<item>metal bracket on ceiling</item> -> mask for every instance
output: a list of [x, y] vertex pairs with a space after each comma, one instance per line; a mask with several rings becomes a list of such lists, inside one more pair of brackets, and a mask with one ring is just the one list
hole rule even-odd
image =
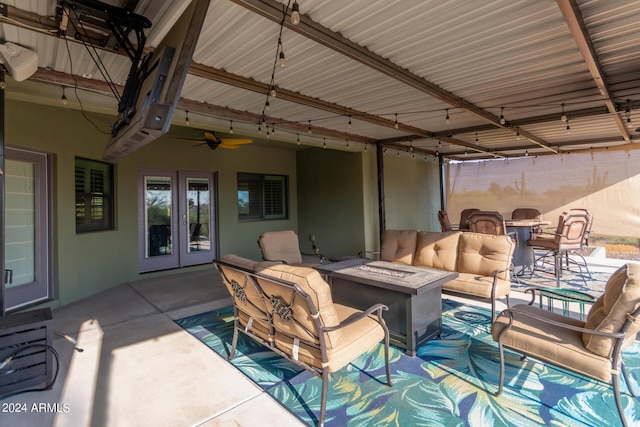
[[[59, 34], [66, 37], [70, 37], [105, 47], [110, 47], [117, 51], [120, 46], [129, 57], [134, 65], [138, 65], [142, 57], [146, 40], [144, 30], [150, 28], [152, 23], [145, 17], [124, 9], [106, 4], [96, 0], [59, 0], [56, 12], [56, 19], [59, 23]], [[88, 30], [105, 36], [97, 40], [90, 39]], [[129, 38], [132, 32], [136, 35], [136, 45]]]

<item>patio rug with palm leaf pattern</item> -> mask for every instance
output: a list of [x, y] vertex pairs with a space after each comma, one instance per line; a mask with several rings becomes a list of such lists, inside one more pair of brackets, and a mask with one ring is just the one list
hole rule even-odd
[[[384, 352], [381, 344], [331, 376], [327, 408], [327, 426], [539, 426], [544, 425], [567, 426], [621, 426], [611, 388], [605, 384], [529, 359], [521, 360], [518, 354], [506, 351], [506, 386], [501, 396], [495, 397], [499, 372], [499, 358], [497, 346], [490, 334], [490, 313], [486, 309], [443, 299], [443, 338], [429, 341], [421, 346], [416, 357], [409, 357], [396, 347], [391, 350], [392, 387], [385, 386]], [[316, 425], [320, 402], [321, 380], [240, 333], [236, 355], [231, 363], [307, 425]], [[223, 357], [228, 356], [233, 330], [233, 313], [231, 307], [178, 320], [177, 323]], [[640, 343], [635, 342], [624, 353], [625, 362], [635, 387], [639, 387], [640, 373]], [[621, 388], [627, 418], [632, 425], [640, 425], [640, 398], [631, 398], [624, 383]]]

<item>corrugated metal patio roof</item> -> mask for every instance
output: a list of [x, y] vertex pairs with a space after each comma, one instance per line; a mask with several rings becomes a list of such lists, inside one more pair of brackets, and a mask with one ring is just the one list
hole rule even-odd
[[[637, 24], [640, 20], [640, 1], [533, 0], [472, 2], [463, 0], [356, 0], [350, 1], [298, 0], [302, 22], [296, 26], [282, 16], [290, 14], [292, 2], [285, 0], [212, 0], [181, 97], [180, 110], [189, 110], [195, 123], [224, 133], [231, 120], [242, 133], [255, 139], [265, 138], [257, 132], [276, 58], [281, 21], [283, 25], [281, 41], [287, 64], [285, 68], [275, 67], [274, 80], [279, 96], [271, 99], [266, 122], [278, 131], [271, 138], [347, 150], [379, 141], [396, 150], [412, 150], [430, 156], [438, 154], [457, 160], [523, 156], [608, 147], [637, 148], [639, 119], [637, 109], [640, 105], [640, 41]], [[78, 86], [82, 97], [111, 96], [104, 83], [105, 78], [124, 85], [131, 62], [125, 55], [96, 47], [109, 75], [101, 76], [87, 48], [78, 42], [69, 42], [56, 31], [56, 0], [7, 1], [6, 16], [0, 17], [0, 37], [38, 52], [40, 70], [30, 79], [60, 86]], [[147, 32], [147, 48], [155, 48], [190, 0], [114, 0], [107, 3], [144, 15], [154, 24]], [[571, 132], [560, 118], [564, 110]], [[178, 112], [174, 124], [182, 120], [184, 112]], [[51, 98], [51, 89], [41, 95]]]

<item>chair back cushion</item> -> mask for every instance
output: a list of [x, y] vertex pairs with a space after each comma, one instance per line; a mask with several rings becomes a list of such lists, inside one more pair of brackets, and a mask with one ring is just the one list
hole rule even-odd
[[[289, 287], [258, 277], [258, 282], [265, 294], [266, 299], [272, 306], [273, 315], [272, 319], [276, 330], [303, 340], [318, 343], [319, 332], [309, 306], [299, 293]], [[296, 284], [309, 296], [319, 316], [320, 324], [326, 327], [337, 325], [341, 322], [332, 300], [330, 286], [323, 280], [319, 272], [310, 267], [294, 266], [281, 264], [263, 269], [260, 273]], [[341, 330], [326, 333], [325, 340], [328, 349], [338, 346], [341, 335]], [[291, 317], [279, 315], [281, 308], [290, 313]]]
[[458, 243], [461, 232], [456, 232], [450, 231], [448, 232], [418, 232], [416, 249], [413, 261], [413, 265], [441, 269], [449, 271], [455, 271], [456, 267], [458, 251]]
[[541, 220], [541, 212], [534, 208], [517, 208], [512, 211], [511, 219], [518, 220], [523, 220], [527, 219], [536, 220]]
[[480, 209], [474, 208], [468, 208], [470, 209], [465, 209], [461, 211], [460, 218], [460, 220], [458, 228], [460, 230], [470, 230], [470, 227], [468, 223], [469, 217], [474, 213], [480, 211]]
[[416, 250], [417, 234], [417, 230], [386, 230], [383, 234], [381, 244], [380, 259], [383, 261], [404, 263], [410, 265], [413, 263], [414, 254]]
[[275, 231], [262, 233], [259, 238], [258, 243], [262, 252], [262, 256], [264, 260], [279, 261], [283, 261], [289, 264], [298, 264], [302, 263], [302, 256], [299, 247], [298, 235], [292, 230], [285, 230], [283, 231]]
[[588, 216], [585, 212], [575, 211], [571, 211], [565, 213], [561, 222], [563, 226], [560, 235], [559, 241], [560, 249], [577, 249], [582, 246], [584, 235], [585, 235], [588, 223]]
[[[614, 333], [620, 331], [627, 319], [627, 315], [633, 312], [640, 303], [640, 264], [627, 264], [614, 272], [607, 283], [604, 293], [594, 303], [587, 317], [585, 328]], [[613, 340], [609, 338], [586, 333], [582, 333], [582, 338], [584, 345], [590, 351], [603, 357], [611, 357], [613, 349]], [[636, 322], [631, 325], [626, 333], [627, 345], [635, 337], [640, 328], [640, 324]]]
[[477, 233], [500, 235], [506, 234], [506, 228], [503, 216], [499, 212], [489, 211], [479, 211], [472, 214], [468, 220], [471, 231]]
[[[512, 257], [515, 245], [512, 239], [505, 235], [492, 235], [467, 232], [460, 234], [458, 249], [457, 268], [458, 273], [469, 273], [487, 276], [492, 276], [495, 271], [508, 270], [512, 261]], [[509, 271], [504, 271], [497, 276], [501, 279], [509, 281]]]

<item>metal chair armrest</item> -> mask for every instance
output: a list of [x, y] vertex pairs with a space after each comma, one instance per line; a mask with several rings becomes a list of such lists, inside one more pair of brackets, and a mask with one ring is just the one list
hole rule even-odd
[[597, 330], [580, 327], [549, 319], [547, 317], [541, 316], [525, 311], [520, 310], [515, 307], [511, 307], [504, 310], [500, 313], [498, 317], [503, 316], [508, 316], [510, 320], [508, 327], [509, 329], [512, 325], [514, 313], [532, 318], [548, 324], [579, 332], [602, 336], [614, 339], [620, 339], [625, 337], [625, 332], [605, 332]]
[[388, 307], [386, 305], [378, 303], [366, 309], [361, 312], [355, 313], [345, 319], [339, 324], [334, 326], [322, 328], [324, 332], [328, 332], [340, 329], [363, 319], [376, 312], [379, 319], [382, 319], [382, 311], [388, 311]]

